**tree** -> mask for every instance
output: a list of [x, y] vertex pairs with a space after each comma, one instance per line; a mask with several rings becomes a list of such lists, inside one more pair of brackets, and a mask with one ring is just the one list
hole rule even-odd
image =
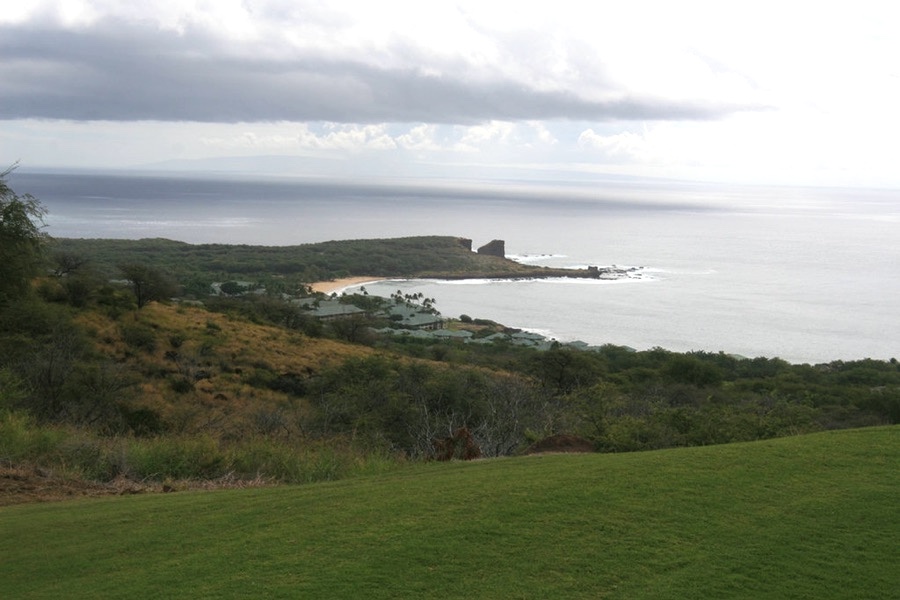
[[171, 279], [158, 269], [143, 264], [126, 264], [119, 267], [123, 275], [131, 284], [139, 309], [151, 301], [162, 300], [174, 296], [177, 292], [177, 286]]
[[359, 315], [351, 315], [351, 316], [335, 320], [331, 322], [331, 327], [337, 337], [348, 342], [369, 345], [375, 342], [375, 338], [371, 328], [372, 322], [370, 318]]
[[600, 364], [596, 356], [585, 352], [563, 347], [557, 345], [548, 351], [537, 354], [534, 359], [534, 372], [546, 389], [556, 394], [563, 395], [567, 394], [579, 387], [592, 384], [600, 379]]
[[52, 258], [54, 265], [53, 275], [60, 278], [72, 275], [83, 268], [88, 261], [84, 257], [72, 252], [61, 251], [54, 253]]
[[246, 291], [245, 287], [236, 281], [226, 281], [220, 285], [220, 290], [225, 294], [230, 295], [239, 295]]
[[31, 280], [39, 271], [45, 242], [48, 236], [41, 231], [44, 226], [43, 219], [47, 211], [37, 199], [28, 194], [20, 196], [9, 187], [6, 180], [7, 176], [15, 169], [15, 165], [0, 173], [0, 303], [23, 296], [27, 292]]

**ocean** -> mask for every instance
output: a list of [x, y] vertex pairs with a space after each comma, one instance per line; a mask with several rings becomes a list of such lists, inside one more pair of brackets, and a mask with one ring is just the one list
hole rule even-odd
[[475, 248], [494, 239], [504, 239], [508, 257], [532, 264], [562, 267], [604, 266], [639, 267], [632, 278], [614, 281], [553, 279], [522, 281], [386, 281], [365, 286], [370, 293], [423, 292], [444, 315], [490, 319], [566, 342], [579, 340], [596, 345], [609, 343], [641, 349], [660, 347], [675, 351], [702, 351], [781, 358], [798, 364], [867, 358], [888, 359], [900, 355], [900, 191], [890, 190], [742, 186], [615, 178], [592, 182], [438, 181], [414, 183], [387, 180], [353, 183], [314, 180], [158, 174], [44, 173], [15, 171], [8, 180], [15, 192], [32, 194], [48, 208], [47, 233], [58, 238], [167, 238], [193, 243], [290, 245], [332, 240], [445, 234], [473, 239]]

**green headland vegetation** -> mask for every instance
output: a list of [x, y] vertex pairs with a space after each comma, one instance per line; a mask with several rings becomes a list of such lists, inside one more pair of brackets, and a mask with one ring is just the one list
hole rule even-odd
[[123, 240], [103, 239], [56, 239], [52, 245], [52, 254], [62, 261], [88, 261], [95, 274], [109, 278], [121, 277], [121, 264], [152, 263], [153, 267], [174, 277], [182, 287], [182, 294], [207, 297], [212, 283], [248, 279], [272, 293], [295, 293], [306, 283], [353, 276], [408, 277], [511, 277], [592, 276], [591, 271], [580, 269], [564, 270], [524, 265], [500, 256], [473, 252], [471, 240], [453, 236], [420, 236], [403, 238], [348, 240], [287, 246], [263, 246], [208, 244], [193, 244], [163, 239]]

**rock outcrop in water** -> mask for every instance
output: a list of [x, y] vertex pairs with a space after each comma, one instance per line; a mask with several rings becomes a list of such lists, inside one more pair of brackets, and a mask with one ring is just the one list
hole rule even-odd
[[502, 240], [496, 240], [496, 239], [477, 249], [477, 253], [483, 255], [496, 256], [501, 258], [505, 258], [505, 242]]

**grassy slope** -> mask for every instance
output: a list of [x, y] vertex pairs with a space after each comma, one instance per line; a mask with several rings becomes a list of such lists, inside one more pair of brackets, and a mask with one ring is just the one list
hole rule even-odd
[[[248, 386], [243, 380], [255, 370], [261, 369], [277, 373], [314, 373], [326, 366], [373, 353], [370, 349], [326, 339], [308, 337], [298, 332], [277, 327], [257, 324], [196, 308], [153, 303], [138, 312], [130, 313], [117, 322], [93, 311], [80, 315], [80, 322], [93, 332], [98, 350], [129, 372], [141, 375], [140, 384], [135, 390], [135, 405], [155, 409], [169, 422], [183, 422], [189, 432], [195, 429], [189, 422], [217, 421], [236, 432], [247, 429], [247, 422], [256, 410], [276, 407], [288, 401], [284, 393]], [[156, 347], [151, 351], [130, 350], [121, 335], [122, 325], [131, 325], [142, 324], [152, 331]], [[207, 374], [189, 393], [175, 393], [169, 386], [170, 378], [184, 372], [189, 375], [201, 370]], [[183, 340], [177, 349], [172, 348], [169, 340], [175, 336]], [[178, 361], [167, 359], [165, 354], [174, 350], [178, 353]]]
[[463, 463], [416, 465], [394, 474], [308, 486], [81, 501], [0, 508], [0, 580], [4, 597], [153, 597], [596, 598], [889, 598], [900, 588], [897, 571], [900, 524], [896, 495], [900, 481], [900, 427], [835, 432], [746, 444], [619, 455], [555, 455]]

